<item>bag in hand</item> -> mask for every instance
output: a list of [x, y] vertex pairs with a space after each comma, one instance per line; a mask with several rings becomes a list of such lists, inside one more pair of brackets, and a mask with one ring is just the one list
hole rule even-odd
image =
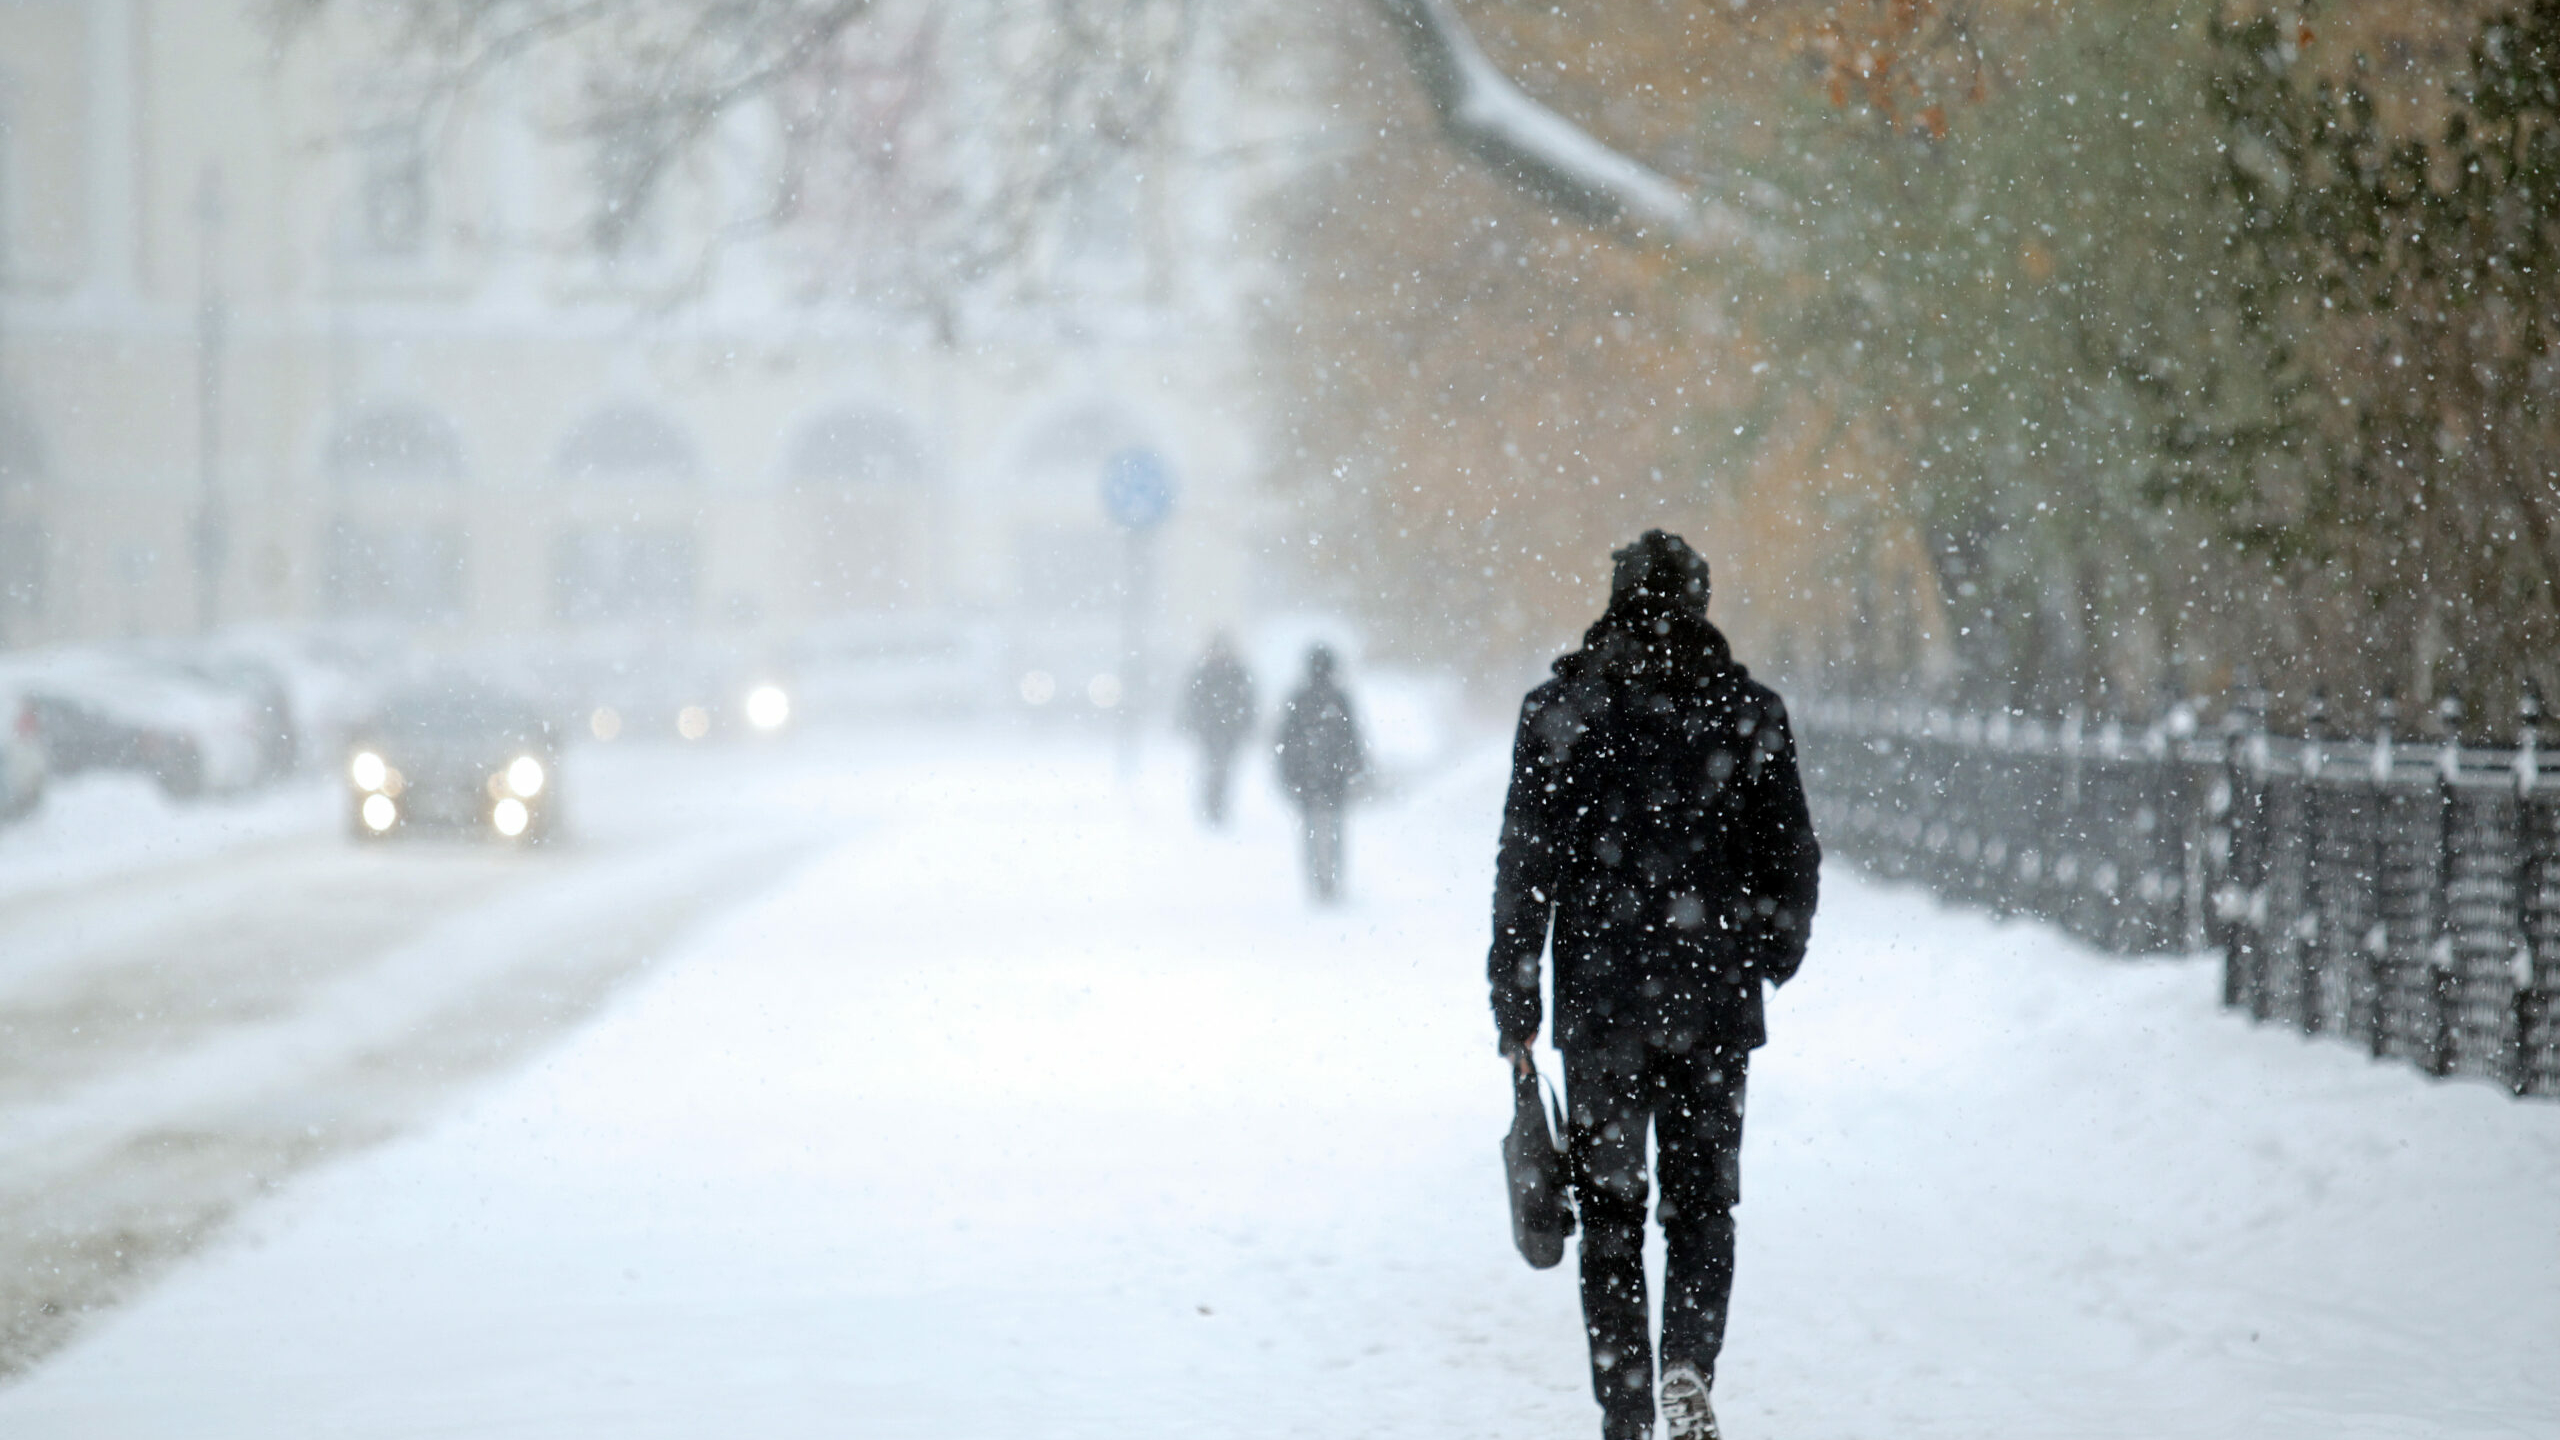
[[1552, 1268], [1562, 1259], [1565, 1238], [1573, 1232], [1576, 1222], [1568, 1191], [1564, 1153], [1561, 1143], [1562, 1117], [1549, 1096], [1542, 1104], [1542, 1087], [1533, 1067], [1513, 1072], [1514, 1119], [1502, 1147], [1507, 1176], [1514, 1239], [1522, 1255], [1534, 1269]]

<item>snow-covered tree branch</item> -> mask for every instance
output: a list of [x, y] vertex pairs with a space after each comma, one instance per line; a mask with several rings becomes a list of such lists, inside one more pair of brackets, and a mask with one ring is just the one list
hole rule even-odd
[[1673, 181], [1600, 140], [1528, 95], [1492, 62], [1445, 0], [1374, 0], [1399, 39], [1448, 136], [1523, 190], [1573, 217], [1620, 231], [1632, 239], [1689, 253], [1778, 249], [1778, 237], [1762, 224], [1721, 200], [1694, 196]]

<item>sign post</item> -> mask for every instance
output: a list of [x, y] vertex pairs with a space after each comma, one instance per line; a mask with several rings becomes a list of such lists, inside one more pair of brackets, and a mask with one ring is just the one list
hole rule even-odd
[[1139, 717], [1147, 698], [1147, 623], [1152, 600], [1154, 557], [1152, 537], [1174, 510], [1175, 486], [1171, 470], [1161, 455], [1150, 449], [1133, 447], [1113, 453], [1103, 464], [1101, 496], [1106, 516], [1124, 535], [1121, 658], [1124, 686], [1117, 720], [1118, 762], [1123, 777], [1135, 774]]

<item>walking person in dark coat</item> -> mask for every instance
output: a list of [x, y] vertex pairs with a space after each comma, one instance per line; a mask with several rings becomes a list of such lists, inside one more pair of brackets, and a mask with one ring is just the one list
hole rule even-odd
[[1308, 652], [1306, 680], [1285, 703], [1276, 749], [1281, 780], [1302, 813], [1306, 875], [1311, 895], [1320, 904], [1331, 904], [1339, 898], [1343, 857], [1342, 819], [1351, 786], [1365, 772], [1366, 762], [1360, 731], [1347, 696], [1335, 678], [1335, 657], [1329, 648], [1318, 644]]
[[1225, 824], [1233, 756], [1252, 728], [1256, 710], [1252, 679], [1224, 632], [1215, 635], [1190, 677], [1181, 718], [1182, 728], [1197, 741], [1201, 751], [1199, 804], [1204, 820], [1213, 827]]
[[1500, 845], [1489, 975], [1501, 1051], [1524, 1071], [1541, 1022], [1540, 962], [1552, 939], [1555, 1040], [1564, 1055], [1568, 1161], [1581, 1215], [1581, 1295], [1606, 1440], [1649, 1438], [1657, 1400], [1643, 1257], [1647, 1199], [1646, 1132], [1653, 1128], [1663, 1190], [1657, 1214], [1667, 1248], [1659, 1397], [1672, 1440], [1710, 1440], [1718, 1434], [1708, 1401], [1731, 1289], [1746, 1062], [1764, 1039], [1763, 986], [1785, 983], [1801, 962], [1817, 897], [1818, 857], [1782, 700], [1733, 660], [1727, 640], [1707, 619], [1709, 568], [1680, 538], [1655, 529], [1617, 553], [1608, 609], [1523, 703]]

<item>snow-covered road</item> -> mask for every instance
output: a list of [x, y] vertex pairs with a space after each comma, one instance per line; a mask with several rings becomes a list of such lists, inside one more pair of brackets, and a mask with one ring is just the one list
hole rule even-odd
[[325, 779], [244, 800], [173, 809], [131, 776], [84, 780], [66, 788], [34, 823], [0, 833], [0, 1378], [43, 1356], [90, 1315], [140, 1291], [238, 1211], [302, 1170], [388, 1136], [448, 1106], [457, 1084], [512, 1067], [580, 1019], [693, 919], [769, 882], [776, 868], [829, 833], [768, 804], [742, 813], [733, 796], [755, 788], [757, 766], [667, 766], [664, 756], [624, 751], [577, 764], [576, 825], [560, 844], [529, 854], [453, 837], [357, 848], [340, 833], [341, 801]]
[[[1232, 836], [1194, 831], [1170, 763], [1119, 789], [1103, 747], [1056, 736], [806, 736], [788, 752], [693, 762], [739, 767], [730, 832], [827, 841], [806, 863], [761, 862], [770, 888], [695, 928], [583, 1027], [408, 1136], [315, 1170], [0, 1394], [0, 1436], [23, 1437], [549, 1436], [1517, 1436], [1593, 1434], [1569, 1272], [1529, 1273], [1509, 1251], [1494, 1151], [1508, 1104], [1480, 993], [1484, 903], [1501, 772], [1494, 748], [1360, 820], [1349, 909], [1312, 914], [1297, 901], [1283, 815], [1258, 783]], [[1774, 1041], [1754, 1069], [1734, 1331], [1717, 1399], [1733, 1437], [2549, 1436], [2560, 1428], [2560, 1112], [2248, 1027], [2214, 1008], [2206, 964], [2103, 961], [2035, 928], [1950, 912], [1835, 870], [1807, 971], [1773, 1006]]]

